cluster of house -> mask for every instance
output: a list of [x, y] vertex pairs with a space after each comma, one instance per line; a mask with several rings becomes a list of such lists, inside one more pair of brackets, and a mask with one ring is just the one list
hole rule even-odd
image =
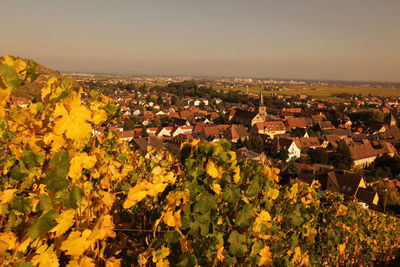
[[298, 178], [311, 185], [314, 181], [318, 181], [322, 190], [327, 190], [344, 194], [347, 197], [353, 198], [354, 196], [358, 201], [358, 202], [366, 208], [377, 208], [379, 201], [379, 197], [376, 191], [371, 188], [368, 188], [365, 178], [360, 174], [348, 171], [334, 169], [332, 166], [320, 164], [308, 164], [296, 163], [299, 170]]
[[[254, 137], [261, 137], [263, 144], [263, 151], [278, 153], [282, 150], [286, 150], [288, 155], [287, 161], [294, 160], [304, 157], [309, 149], [322, 148], [328, 151], [333, 150], [341, 143], [347, 146], [354, 161], [353, 164], [355, 168], [362, 168], [368, 166], [380, 155], [387, 154], [393, 157], [398, 156], [397, 149], [400, 143], [400, 130], [397, 126], [396, 120], [391, 116], [391, 122], [364, 126], [356, 125], [347, 117], [342, 119], [336, 128], [325, 116], [326, 106], [320, 104], [319, 109], [288, 108], [280, 110], [267, 110], [261, 93], [259, 107], [246, 109], [229, 108], [225, 111], [227, 123], [223, 124], [214, 123], [221, 113], [214, 110], [201, 110], [195, 106], [187, 106], [187, 108], [172, 112], [163, 112], [161, 116], [168, 116], [168, 126], [148, 127], [139, 127], [129, 131], [125, 131], [121, 128], [115, 127], [114, 131], [119, 138], [131, 142], [139, 149], [145, 152], [149, 146], [159, 149], [164, 149], [171, 146], [179, 148], [182, 143], [194, 139], [201, 139], [212, 142], [218, 142], [222, 137], [234, 143], [242, 143]], [[366, 206], [376, 206], [378, 202], [378, 197], [375, 191], [368, 188], [364, 178], [356, 173], [337, 170], [328, 165], [299, 163], [297, 167], [300, 171], [299, 178], [307, 182], [318, 180], [321, 184], [323, 189], [339, 192], [355, 197]], [[260, 160], [265, 157], [264, 153], [255, 152], [239, 145], [238, 154], [243, 157], [253, 160]], [[161, 114], [148, 112], [140, 114], [142, 121]], [[319, 136], [309, 136], [310, 132], [319, 132]]]

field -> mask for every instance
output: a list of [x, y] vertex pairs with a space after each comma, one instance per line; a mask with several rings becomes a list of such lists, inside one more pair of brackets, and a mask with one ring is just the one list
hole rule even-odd
[[[330, 85], [289, 85], [287, 88], [283, 88], [278, 90], [270, 91], [263, 91], [268, 94], [274, 92], [279, 94], [298, 95], [308, 95], [317, 99], [332, 100], [332, 101], [339, 100], [339, 102], [341, 98], [333, 97], [334, 94], [342, 93], [353, 94], [361, 94], [365, 96], [370, 94], [375, 96], [400, 97], [400, 88], [393, 87], [375, 86], [361, 85], [357, 86], [353, 86], [347, 85], [348, 86]], [[237, 87], [229, 88], [221, 86], [215, 86], [214, 88], [218, 90], [229, 90], [238, 90], [246, 92], [247, 88], [243, 87]], [[259, 86], [252, 86], [248, 88], [250, 93], [259, 93], [263, 87]]]

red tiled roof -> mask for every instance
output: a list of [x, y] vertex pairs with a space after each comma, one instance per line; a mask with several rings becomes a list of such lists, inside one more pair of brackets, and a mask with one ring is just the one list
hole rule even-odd
[[255, 127], [259, 130], [277, 131], [285, 131], [286, 129], [284, 123], [281, 121], [271, 121], [267, 122], [257, 122], [255, 125]]
[[182, 111], [179, 112], [180, 118], [183, 118], [194, 117], [194, 113], [191, 111], [184, 111], [186, 110]]
[[220, 129], [216, 126], [205, 126], [203, 129], [204, 134], [206, 138], [212, 136], [219, 136], [220, 134]]
[[309, 126], [310, 124], [307, 120], [307, 118], [288, 118], [287, 121], [288, 125], [290, 128], [294, 128], [298, 127], [301, 128], [305, 128]]
[[194, 126], [193, 128], [193, 132], [201, 132], [206, 125], [204, 122], [197, 122]]

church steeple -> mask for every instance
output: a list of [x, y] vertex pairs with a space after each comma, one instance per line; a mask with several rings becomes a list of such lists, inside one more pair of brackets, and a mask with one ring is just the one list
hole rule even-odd
[[258, 114], [260, 114], [265, 120], [266, 112], [266, 107], [264, 103], [263, 96], [262, 92], [260, 92], [260, 98], [259, 96], [260, 101], [258, 109]]
[[392, 113], [390, 113], [390, 126], [394, 126], [398, 123], [397, 122]]

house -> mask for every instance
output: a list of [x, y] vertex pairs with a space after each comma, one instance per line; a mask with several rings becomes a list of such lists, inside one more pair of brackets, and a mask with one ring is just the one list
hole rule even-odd
[[306, 138], [310, 136], [309, 135], [308, 132], [306, 128], [295, 128], [291, 130], [290, 135], [290, 136], [297, 137], [302, 137]]
[[317, 122], [314, 128], [316, 129], [314, 130], [321, 131], [334, 129], [336, 128], [332, 125], [331, 121], [321, 121]]
[[288, 157], [287, 161], [294, 160], [300, 158], [301, 152], [300, 148], [299, 148], [294, 140], [289, 138], [285, 138], [275, 137], [272, 141], [268, 141], [265, 145], [267, 149], [270, 149], [272, 153], [278, 153], [282, 150], [287, 150], [288, 152]]
[[338, 145], [338, 143], [341, 139], [339, 135], [331, 134], [332, 135], [327, 135], [325, 136], [326, 140], [328, 143], [328, 145], [330, 145], [334, 148], [336, 148]]
[[153, 112], [149, 111], [143, 111], [143, 115], [145, 119], [154, 119], [155, 115]]
[[323, 122], [322, 121], [326, 120], [326, 119], [325, 115], [321, 114], [317, 114], [319, 115], [311, 115], [311, 119], [315, 125], [316, 124], [319, 122]]
[[208, 141], [215, 142], [219, 141], [222, 138], [224, 138], [226, 130], [232, 126], [230, 125], [215, 125], [211, 126], [207, 126], [203, 127], [203, 128], [199, 134], [200, 137]]
[[356, 195], [356, 197], [361, 205], [365, 208], [368, 208], [371, 204], [376, 206], [379, 202], [379, 197], [376, 191], [369, 189], [360, 187], [357, 192]]
[[117, 137], [121, 140], [130, 141], [134, 138], [135, 134], [135, 131], [133, 130], [129, 131], [117, 131], [116, 133]]
[[340, 137], [342, 139], [352, 135], [352, 133], [351, 131], [346, 129], [341, 129], [342, 128], [338, 129], [331, 129], [325, 130], [324, 129], [323, 134], [328, 135], [336, 135]]
[[264, 122], [266, 118], [267, 113], [266, 112], [266, 107], [263, 102], [263, 94], [260, 94], [260, 103], [258, 108], [258, 112], [240, 109], [236, 109], [232, 111], [229, 115], [229, 119], [231, 123], [235, 123], [244, 125], [248, 127], [250, 127], [259, 122]]
[[167, 138], [164, 139], [163, 142], [171, 146], [175, 147], [175, 149], [180, 149], [181, 145], [186, 142], [193, 140], [193, 138], [191, 134], [180, 134], [178, 135], [173, 137]]
[[150, 136], [155, 136], [156, 132], [157, 132], [159, 127], [150, 127], [146, 129], [146, 133]]
[[179, 116], [181, 119], [190, 120], [190, 119], [195, 117], [194, 112], [189, 110], [184, 110], [179, 112]]
[[18, 105], [20, 107], [27, 107], [30, 102], [29, 99], [25, 98], [26, 97], [21, 97], [11, 96], [9, 102], [13, 105]]
[[237, 109], [233, 112], [233, 116], [231, 112], [231, 117], [230, 119], [231, 123], [235, 123], [244, 125], [250, 127], [257, 123], [258, 122], [262, 122], [265, 120], [264, 119], [261, 115], [256, 112], [249, 111], [247, 110]]
[[207, 125], [206, 124], [205, 122], [198, 122], [194, 125], [193, 129], [193, 133], [197, 134], [201, 132], [202, 132], [203, 128]]
[[305, 138], [304, 137], [300, 138], [294, 138], [294, 140], [296, 143], [297, 147], [302, 148], [316, 148], [321, 146], [321, 143], [317, 137], [309, 137]]
[[247, 159], [252, 161], [261, 162], [265, 160], [266, 158], [265, 154], [263, 153], [259, 153], [252, 151], [245, 147], [242, 147], [236, 151], [239, 158], [243, 159]]
[[219, 141], [220, 138], [222, 138], [222, 133], [218, 127], [216, 126], [204, 126], [200, 133], [200, 137], [208, 141], [214, 142]]
[[225, 131], [224, 136], [226, 138], [230, 141], [234, 143], [237, 143], [239, 140], [243, 142], [244, 141], [249, 138], [249, 134], [247, 130], [244, 126], [240, 125], [233, 125]]
[[351, 154], [354, 161], [354, 167], [357, 168], [363, 168], [371, 164], [377, 157], [379, 155], [373, 148], [367, 140], [365, 140], [362, 144], [358, 144], [354, 142], [346, 142]]
[[171, 136], [171, 132], [172, 132], [174, 128], [170, 126], [166, 127], [159, 127], [155, 134], [157, 137], [170, 136]]
[[288, 118], [286, 121], [286, 122], [288, 129], [301, 128], [306, 128], [310, 126], [312, 126], [312, 121], [307, 119], [308, 118], [303, 117], [299, 117], [297, 118]]
[[364, 177], [359, 174], [341, 170], [334, 170], [327, 168], [323, 168], [316, 171], [314, 170], [301, 169], [299, 175], [299, 179], [310, 184], [315, 180], [319, 181], [321, 185], [321, 189], [341, 193], [349, 197], [356, 197], [361, 205], [366, 208], [372, 205], [377, 205], [379, 201], [378, 194], [373, 190], [368, 188]]
[[146, 154], [148, 151], [148, 149], [153, 149], [162, 150], [164, 147], [163, 143], [157, 138], [155, 137], [142, 137], [140, 138], [135, 138], [131, 141], [134, 147], [139, 150], [142, 154]]
[[252, 132], [255, 132], [259, 134], [262, 134], [270, 136], [271, 138], [275, 138], [273, 137], [278, 134], [283, 134], [286, 132], [286, 128], [283, 122], [281, 121], [270, 121], [266, 122], [258, 122], [254, 124], [252, 128]]
[[171, 133], [173, 137], [177, 136], [181, 134], [187, 134], [187, 133], [191, 134], [193, 130], [194, 127], [192, 126], [179, 126], [174, 129], [173, 130]]

